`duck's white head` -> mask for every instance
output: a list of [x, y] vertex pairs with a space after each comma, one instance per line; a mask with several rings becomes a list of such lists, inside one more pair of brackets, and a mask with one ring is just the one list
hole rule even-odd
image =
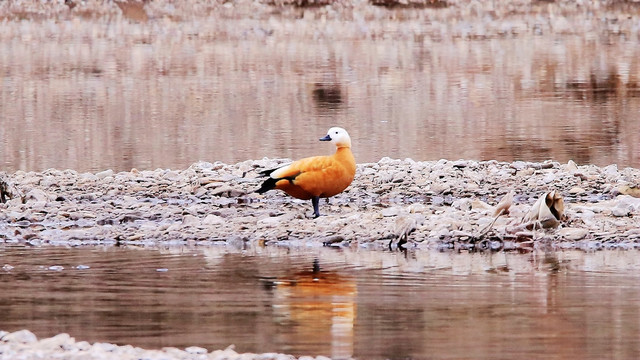
[[318, 139], [321, 141], [330, 141], [336, 145], [336, 147], [351, 147], [351, 141], [350, 137], [348, 133], [345, 129], [338, 127], [331, 127], [325, 137]]

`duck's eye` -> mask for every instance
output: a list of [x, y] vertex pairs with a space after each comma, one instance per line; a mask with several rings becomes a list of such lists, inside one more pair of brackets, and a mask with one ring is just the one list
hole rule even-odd
[[338, 132], [338, 131], [336, 131], [335, 133], [337, 136]]

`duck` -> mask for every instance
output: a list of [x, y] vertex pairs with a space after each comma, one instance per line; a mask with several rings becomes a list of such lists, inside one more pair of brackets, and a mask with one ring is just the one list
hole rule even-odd
[[311, 200], [313, 208], [313, 217], [317, 219], [320, 215], [319, 208], [319, 199], [332, 197], [344, 191], [352, 182], [355, 176], [356, 168], [356, 162], [351, 150], [351, 139], [347, 131], [340, 127], [332, 127], [320, 141], [329, 141], [337, 147], [334, 154], [327, 156], [315, 156], [301, 159], [284, 166], [273, 169], [261, 171], [260, 175], [268, 177], [255, 192], [261, 194], [273, 189], [281, 190], [293, 197], [303, 200]]

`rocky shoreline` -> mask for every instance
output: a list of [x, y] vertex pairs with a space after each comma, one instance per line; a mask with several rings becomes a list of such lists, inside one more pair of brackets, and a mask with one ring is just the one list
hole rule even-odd
[[[114, 359], [129, 360], [142, 359], [213, 360], [293, 360], [298, 358], [290, 355], [271, 353], [258, 354], [248, 353], [237, 353], [232, 346], [223, 350], [217, 350], [210, 352], [203, 348], [194, 346], [182, 350], [177, 348], [164, 348], [160, 350], [147, 350], [129, 345], [121, 346], [108, 343], [95, 343], [91, 344], [85, 341], [77, 341], [65, 333], [59, 334], [50, 338], [39, 339], [31, 332], [27, 330], [21, 330], [11, 333], [0, 331], [0, 359], [23, 360], [51, 358], [63, 358], [69, 360], [102, 359]], [[320, 356], [315, 357], [304, 356], [297, 359], [306, 360], [324, 360], [329, 358]]]
[[[238, 246], [251, 242], [261, 245], [293, 245], [311, 242], [334, 246], [349, 246], [371, 248], [395, 248], [398, 241], [406, 241], [405, 248], [448, 250], [524, 250], [544, 247], [592, 250], [611, 248], [629, 249], [640, 247], [640, 231], [637, 218], [640, 208], [640, 170], [633, 168], [618, 169], [616, 165], [601, 167], [590, 165], [562, 164], [550, 161], [541, 163], [457, 160], [417, 161], [384, 158], [376, 163], [359, 164], [354, 182], [344, 193], [321, 203], [321, 218], [311, 219], [311, 202], [297, 200], [275, 190], [262, 195], [253, 193], [260, 183], [258, 170], [275, 167], [288, 161], [284, 159], [252, 160], [234, 164], [199, 162], [184, 170], [133, 171], [116, 173], [111, 170], [91, 173], [52, 169], [41, 172], [0, 173], [6, 202], [0, 205], [0, 243], [26, 243], [33, 246], [46, 245], [82, 246], [89, 245], [168, 245], [175, 244], [206, 245], [222, 242]], [[538, 198], [553, 190], [564, 203], [562, 218], [546, 229], [541, 222], [524, 220]], [[496, 206], [510, 192], [513, 196], [512, 204], [502, 216], [495, 216]]]

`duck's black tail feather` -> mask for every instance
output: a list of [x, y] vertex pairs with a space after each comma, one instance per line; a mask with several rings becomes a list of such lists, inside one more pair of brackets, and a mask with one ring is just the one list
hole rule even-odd
[[[256, 192], [260, 194], [264, 193], [267, 191], [275, 188], [276, 184], [279, 179], [276, 179], [269, 177], [262, 183], [260, 188], [255, 191]], [[274, 170], [270, 170], [269, 173], [273, 171]]]
[[261, 194], [267, 191], [275, 188], [277, 182], [284, 179], [288, 180], [292, 183], [300, 173], [296, 173], [295, 175], [287, 177], [278, 178], [274, 178], [270, 177], [271, 173], [281, 168], [282, 167], [261, 171], [258, 173], [262, 176], [269, 176], [261, 185], [261, 187], [254, 192]]

